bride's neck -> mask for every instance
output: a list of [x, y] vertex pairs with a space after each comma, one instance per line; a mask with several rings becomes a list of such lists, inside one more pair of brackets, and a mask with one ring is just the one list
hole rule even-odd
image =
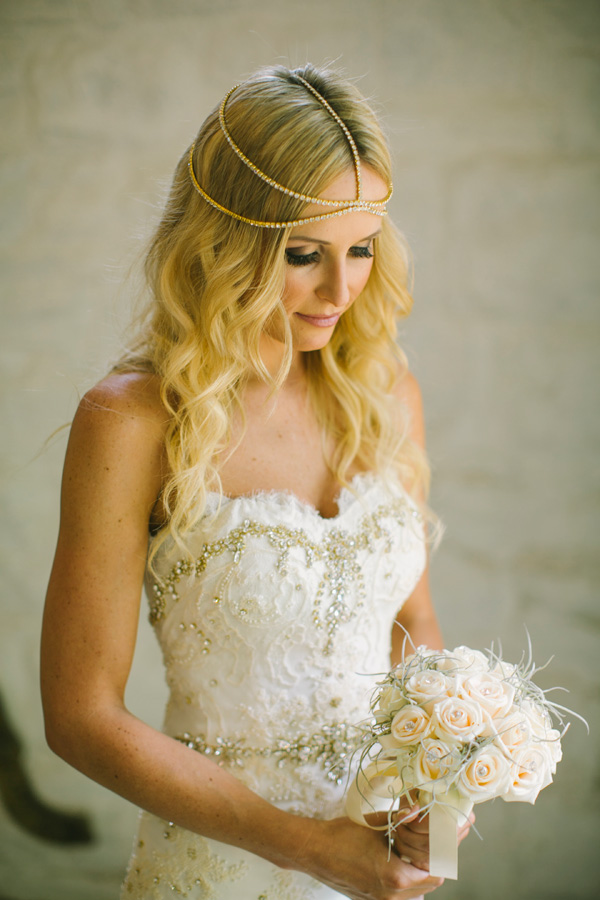
[[[267, 370], [272, 377], [276, 376], [282, 364], [286, 350], [282, 343], [265, 335], [261, 341], [260, 352], [262, 360]], [[302, 353], [298, 351], [292, 351], [292, 360], [282, 388], [296, 388], [306, 383], [306, 370]], [[248, 383], [259, 382], [258, 376], [250, 376]]]

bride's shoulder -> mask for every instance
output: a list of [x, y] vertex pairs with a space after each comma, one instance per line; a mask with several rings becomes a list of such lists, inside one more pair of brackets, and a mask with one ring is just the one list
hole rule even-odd
[[408, 414], [409, 433], [412, 439], [420, 445], [424, 446], [425, 434], [422, 392], [418, 381], [414, 374], [408, 370], [399, 368], [396, 380], [391, 392], [398, 402], [398, 415], [403, 424]]
[[147, 423], [147, 427], [167, 427], [169, 416], [161, 398], [159, 378], [153, 374], [141, 372], [118, 372], [109, 374], [85, 393], [79, 405], [79, 411], [115, 413], [125, 418]]
[[422, 397], [420, 385], [416, 377], [411, 371], [399, 368], [397, 374], [393, 389], [394, 394], [398, 400], [412, 409], [417, 407], [422, 406]]
[[149, 515], [160, 493], [164, 478], [165, 438], [168, 416], [160, 400], [160, 391], [156, 379], [139, 373], [109, 374], [82, 397], [71, 426], [64, 467], [62, 503], [66, 533], [80, 522], [83, 529], [99, 527], [104, 530], [107, 521], [133, 524], [140, 535], [146, 535]]
[[169, 415], [161, 399], [160, 382], [157, 376], [140, 372], [121, 372], [109, 374], [85, 393], [80, 402], [73, 423], [72, 430], [90, 439], [111, 438], [125, 449], [136, 445], [141, 448], [155, 449], [162, 445], [169, 420]]

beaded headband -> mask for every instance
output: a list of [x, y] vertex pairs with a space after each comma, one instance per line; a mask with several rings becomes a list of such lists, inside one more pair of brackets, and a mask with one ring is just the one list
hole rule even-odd
[[302, 200], [309, 204], [334, 207], [333, 211], [317, 215], [280, 222], [258, 220], [243, 216], [228, 209], [209, 196], [199, 183], [194, 172], [193, 159], [195, 141], [191, 147], [189, 153], [188, 166], [192, 184], [205, 201], [218, 210], [237, 220], [256, 227], [282, 229], [343, 215], [353, 211], [365, 211], [384, 217], [387, 213], [384, 207], [391, 197], [393, 188], [391, 184], [386, 196], [382, 200], [371, 201], [363, 199], [360, 159], [355, 142], [347, 126], [321, 94], [302, 77], [296, 76], [306, 89], [314, 95], [334, 119], [346, 137], [353, 157], [356, 185], [356, 200], [332, 200], [310, 196], [290, 189], [280, 184], [260, 170], [255, 164], [248, 159], [233, 139], [228, 130], [225, 117], [225, 110], [229, 98], [240, 85], [235, 85], [224, 97], [219, 110], [219, 120], [221, 129], [230, 147], [243, 163], [259, 178], [275, 189], [296, 199]]

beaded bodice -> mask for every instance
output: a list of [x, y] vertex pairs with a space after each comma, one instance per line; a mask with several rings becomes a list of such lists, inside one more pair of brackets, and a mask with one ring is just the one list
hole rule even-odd
[[164, 731], [226, 766], [273, 803], [297, 812], [326, 816], [339, 813], [343, 781], [354, 739], [353, 726], [366, 716], [375, 674], [388, 670], [391, 630], [395, 615], [416, 584], [426, 563], [421, 516], [402, 488], [371, 475], [360, 475], [338, 497], [338, 514], [329, 520], [288, 493], [264, 493], [232, 499], [210, 495], [207, 513], [188, 538], [194, 560], [182, 560], [176, 545], [164, 542], [146, 579], [151, 619], [162, 648], [170, 693]]

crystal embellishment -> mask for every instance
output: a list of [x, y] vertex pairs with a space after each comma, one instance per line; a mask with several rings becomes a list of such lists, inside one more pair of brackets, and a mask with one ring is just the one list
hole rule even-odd
[[[204, 544], [200, 555], [194, 560], [178, 560], [166, 576], [155, 581], [150, 606], [149, 621], [154, 625], [166, 616], [167, 606], [179, 600], [177, 586], [182, 578], [199, 577], [204, 573], [210, 561], [227, 553], [230, 558], [230, 565], [222, 580], [222, 585], [230, 579], [247, 548], [249, 538], [266, 540], [277, 553], [276, 569], [280, 575], [286, 576], [290, 552], [295, 549], [303, 550], [306, 566], [310, 568], [320, 564], [324, 570], [314, 597], [312, 618], [315, 626], [326, 633], [324, 652], [329, 655], [332, 651], [334, 638], [339, 628], [353, 618], [362, 605], [366, 593], [361, 564], [358, 557], [359, 552], [376, 553], [377, 541], [384, 540], [384, 552], [389, 552], [392, 544], [391, 533], [386, 520], [395, 525], [405, 526], [409, 517], [422, 521], [421, 514], [402, 497], [376, 507], [373, 512], [363, 515], [354, 531], [334, 527], [327, 531], [322, 540], [315, 540], [303, 529], [291, 528], [281, 524], [271, 526], [258, 521], [247, 519], [220, 539]], [[219, 604], [222, 598], [214, 597], [214, 603]]]
[[327, 774], [328, 779], [340, 786], [348, 772], [350, 759], [359, 744], [361, 735], [359, 728], [345, 723], [323, 725], [319, 732], [309, 735], [302, 735], [293, 739], [278, 739], [272, 747], [256, 748], [247, 746], [243, 737], [239, 739], [217, 737], [213, 744], [208, 744], [202, 735], [195, 736], [188, 733], [177, 735], [176, 739], [192, 749], [212, 758], [220, 765], [231, 765], [243, 767], [246, 760], [253, 757], [273, 758], [279, 768], [289, 765], [299, 766], [314, 763], [320, 764]]

